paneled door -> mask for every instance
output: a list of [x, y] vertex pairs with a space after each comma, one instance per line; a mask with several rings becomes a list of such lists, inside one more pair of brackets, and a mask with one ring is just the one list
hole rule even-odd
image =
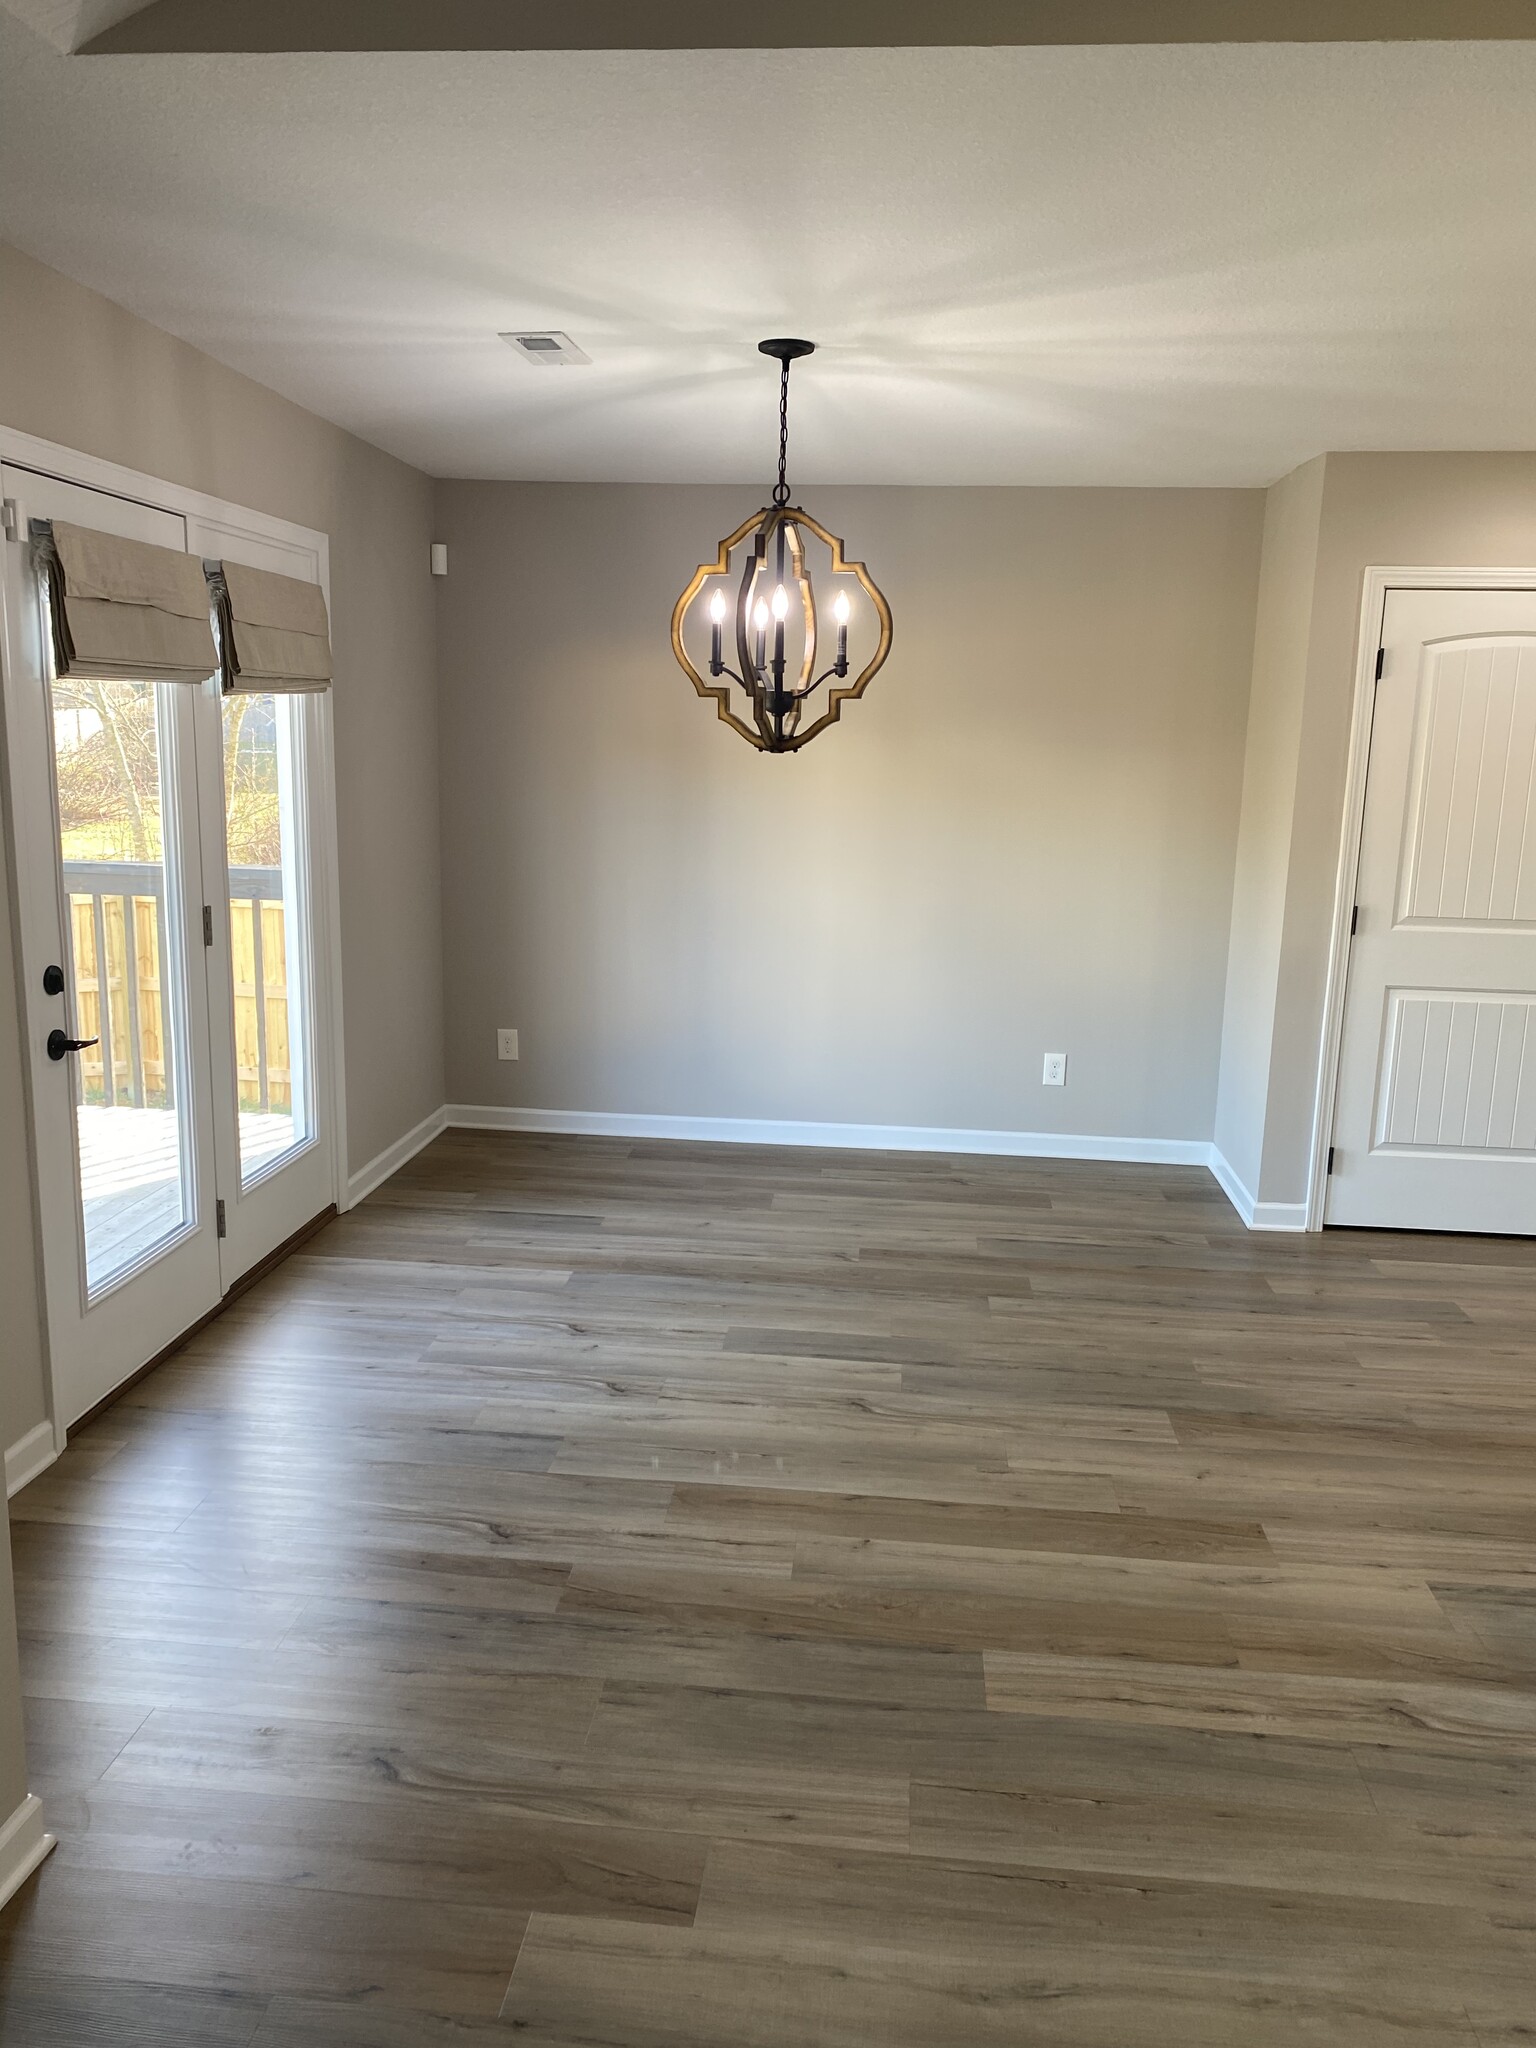
[[18, 534], [4, 549], [6, 732], [37, 1183], [56, 1427], [71, 1425], [216, 1307], [235, 1281], [335, 1200], [331, 983], [321, 950], [328, 890], [329, 711], [317, 695], [221, 695], [217, 676], [202, 684], [58, 678], [27, 522], [45, 518], [318, 581], [314, 551], [7, 464], [0, 477]]
[[1336, 1224], [1429, 1230], [1536, 1234], [1536, 591], [1419, 591], [1388, 593], [1373, 721], [1357, 887], [1357, 926], [1351, 945], [1326, 1220]]

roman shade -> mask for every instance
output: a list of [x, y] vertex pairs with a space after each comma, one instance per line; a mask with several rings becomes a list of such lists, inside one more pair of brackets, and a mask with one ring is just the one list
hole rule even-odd
[[326, 601], [319, 585], [232, 562], [205, 564], [218, 622], [222, 686], [226, 692], [313, 691], [327, 688], [333, 676]]
[[218, 669], [206, 582], [198, 558], [167, 548], [57, 521], [32, 524], [35, 558], [48, 586], [56, 675], [201, 684]]

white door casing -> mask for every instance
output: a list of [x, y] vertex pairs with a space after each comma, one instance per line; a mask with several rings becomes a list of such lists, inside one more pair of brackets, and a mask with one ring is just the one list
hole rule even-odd
[[1536, 591], [1391, 590], [1384, 611], [1355, 895], [1359, 922], [1350, 946], [1325, 1216], [1331, 1225], [1536, 1234]]

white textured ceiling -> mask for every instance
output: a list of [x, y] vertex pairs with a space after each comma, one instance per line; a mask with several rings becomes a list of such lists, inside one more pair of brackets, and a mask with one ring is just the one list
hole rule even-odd
[[[0, 235], [281, 391], [438, 475], [551, 479], [756, 480], [772, 465], [775, 370], [754, 352], [763, 334], [805, 333], [822, 351], [797, 372], [791, 474], [803, 482], [1263, 483], [1321, 449], [1536, 447], [1536, 48], [1531, 43], [71, 58], [0, 12]], [[590, 369], [531, 371], [495, 337], [514, 325], [567, 329], [595, 359]]]

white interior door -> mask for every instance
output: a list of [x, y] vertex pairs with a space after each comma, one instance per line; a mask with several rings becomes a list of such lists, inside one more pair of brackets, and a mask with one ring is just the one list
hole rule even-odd
[[[55, 680], [43, 603], [24, 536], [4, 549], [7, 730], [24, 994], [48, 1327], [58, 1423], [72, 1423], [207, 1312], [221, 1298], [208, 1030], [195, 714], [203, 692], [193, 685]], [[7, 467], [0, 482], [24, 517], [55, 518], [180, 550], [187, 544], [183, 519], [143, 504]], [[61, 1040], [85, 1043], [61, 1055]]]
[[210, 1312], [235, 1281], [337, 1199], [329, 705], [322, 695], [221, 695], [216, 676], [202, 685], [58, 680], [26, 521], [44, 517], [319, 581], [315, 550], [7, 464], [0, 485], [17, 507], [17, 540], [4, 548], [5, 726], [55, 1420], [67, 1428]]
[[1536, 1235], [1536, 592], [1395, 590], [1386, 600], [1382, 673], [1376, 689], [1357, 889], [1358, 925], [1351, 945], [1326, 1219], [1331, 1224]]

